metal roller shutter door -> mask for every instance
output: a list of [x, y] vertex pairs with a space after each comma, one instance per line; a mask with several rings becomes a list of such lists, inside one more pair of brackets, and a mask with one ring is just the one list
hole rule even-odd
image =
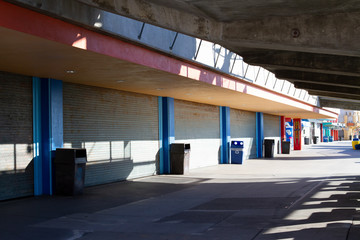
[[190, 163], [190, 169], [207, 166], [215, 165], [219, 164], [220, 137], [219, 122], [219, 107], [215, 106], [195, 103], [177, 100], [174, 101], [175, 121], [175, 143], [181, 143], [183, 142], [191, 144]]
[[156, 97], [108, 89], [66, 83], [63, 90], [64, 98], [64, 147], [85, 147], [87, 150], [88, 162], [86, 171], [85, 182], [86, 186], [94, 185], [139, 177], [152, 175], [156, 173], [156, 160], [159, 149], [158, 134], [158, 98]]
[[268, 114], [264, 114], [264, 138], [267, 139], [274, 139], [275, 141], [274, 152], [275, 154], [279, 153], [280, 143], [280, 120], [279, 116], [270, 115]]
[[0, 72], [0, 161], [0, 200], [8, 199], [33, 195], [34, 181], [33, 160], [33, 140], [32, 115], [33, 111], [32, 100], [32, 78], [29, 77]]
[[256, 158], [256, 113], [252, 112], [245, 111], [233, 109], [230, 109], [230, 128], [231, 140], [237, 140], [244, 141], [244, 159]]

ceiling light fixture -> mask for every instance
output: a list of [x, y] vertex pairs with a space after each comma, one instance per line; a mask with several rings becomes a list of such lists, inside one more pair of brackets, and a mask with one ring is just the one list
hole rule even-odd
[[74, 74], [75, 72], [75, 70], [66, 70], [66, 73], [69, 74]]

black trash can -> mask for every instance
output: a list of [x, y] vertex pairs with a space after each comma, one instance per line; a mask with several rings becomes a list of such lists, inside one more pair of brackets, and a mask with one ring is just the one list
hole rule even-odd
[[304, 143], [305, 145], [309, 145], [310, 143], [310, 138], [306, 137], [304, 139]]
[[318, 142], [319, 137], [318, 136], [314, 136], [313, 139], [313, 143], [315, 144], [319, 143]]
[[274, 147], [275, 143], [274, 139], [266, 139], [264, 140], [265, 150], [265, 158], [273, 158], [274, 156]]
[[190, 150], [190, 144], [188, 143], [173, 143], [172, 145], [171, 143], [170, 154], [170, 170], [171, 174], [185, 174], [189, 172], [189, 168]]
[[282, 154], [290, 154], [290, 141], [282, 141], [282, 146], [281, 144], [282, 150]]
[[231, 141], [231, 164], [242, 164], [243, 162], [243, 151], [244, 145], [243, 141]]
[[352, 135], [350, 135], [349, 138], [349, 140], [352, 140]]
[[85, 173], [87, 158], [86, 149], [66, 148], [56, 148], [56, 155], [54, 161], [54, 168], [55, 174], [54, 178], [55, 188], [55, 194], [64, 195], [77, 195], [82, 194], [84, 186], [85, 177]]

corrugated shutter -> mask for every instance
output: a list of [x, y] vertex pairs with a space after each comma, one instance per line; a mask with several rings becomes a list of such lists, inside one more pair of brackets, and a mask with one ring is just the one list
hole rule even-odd
[[252, 158], [256, 158], [256, 112], [251, 112], [233, 109], [230, 109], [230, 128], [231, 140], [237, 140], [244, 141], [244, 159]]
[[215, 165], [219, 163], [220, 140], [219, 119], [219, 107], [215, 106], [195, 103], [177, 100], [174, 101], [175, 121], [175, 143], [191, 143], [190, 164], [189, 168], [197, 168], [199, 167]]
[[85, 183], [87, 186], [144, 176], [153, 175], [156, 171], [156, 160], [159, 149], [158, 134], [158, 101], [157, 97], [126, 92], [109, 89], [65, 83], [63, 92], [64, 96], [64, 147], [85, 147], [87, 151], [88, 162], [86, 172]]
[[0, 72], [0, 161], [0, 200], [33, 195], [34, 182], [33, 165], [33, 154], [32, 115], [32, 77], [23, 76]]
[[274, 153], [276, 154], [280, 153], [280, 139], [281, 141], [280, 134], [280, 118], [281, 117], [272, 115], [264, 114], [264, 138], [267, 139], [273, 139], [275, 140]]

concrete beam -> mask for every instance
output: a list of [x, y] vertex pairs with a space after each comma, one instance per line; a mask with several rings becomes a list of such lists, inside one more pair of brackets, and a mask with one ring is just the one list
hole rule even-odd
[[335, 93], [351, 95], [360, 96], [360, 89], [358, 88], [343, 87], [326, 85], [320, 84], [309, 83], [299, 82], [294, 82], [294, 86], [297, 88], [305, 89], [309, 91], [312, 90], [325, 92], [329, 93], [329, 96], [331, 96], [331, 93]]
[[317, 54], [300, 52], [280, 51], [263, 51], [259, 52], [248, 52], [243, 54], [244, 61], [250, 64], [262, 66], [270, 70], [276, 70], [280, 69], [287, 70], [300, 71], [315, 72], [329, 74], [353, 76], [360, 76], [360, 58], [356, 57], [339, 56], [322, 54]]
[[294, 15], [289, 11], [289, 17], [277, 16], [264, 18], [260, 16], [258, 20], [245, 20], [234, 22], [224, 24], [221, 39], [222, 41], [234, 46], [233, 51], [236, 47], [243, 48], [272, 49], [274, 50], [306, 52], [339, 55], [354, 56], [360, 56], [359, 39], [360, 29], [355, 27], [360, 20], [360, 16], [359, 12], [342, 12], [330, 14], [326, 14], [319, 12], [316, 14]]
[[[274, 3], [270, 1], [263, 6], [267, 14], [253, 12], [253, 14], [246, 13], [245, 3], [235, 1], [227, 1], [234, 6], [231, 10], [210, 2], [177, 1], [169, 5], [166, 1], [142, 0], [77, 0], [101, 9], [186, 34], [213, 41], [220, 44], [229, 49], [241, 54], [241, 49], [245, 48], [268, 49], [308, 52], [339, 55], [360, 56], [359, 40], [360, 28], [355, 28], [360, 20], [359, 8], [353, 8], [351, 12], [338, 9], [330, 14], [319, 10], [307, 11], [298, 11], [294, 8], [284, 8], [283, 13], [277, 13], [272, 7]], [[251, 5], [252, 9], [259, 8], [256, 1]]]
[[199, 9], [194, 8], [189, 5], [187, 9], [182, 9], [178, 10], [175, 6], [178, 7], [179, 3], [175, 4], [171, 7], [155, 4], [150, 1], [138, 0], [103, 0], [99, 1], [95, 0], [78, 0], [78, 1], [100, 9], [134, 19], [161, 27], [192, 36], [196, 36], [203, 39], [214, 39], [214, 36], [221, 36], [222, 24], [214, 20], [209, 17]]
[[317, 90], [308, 90], [308, 93], [311, 95], [319, 96], [320, 98], [323, 97], [330, 97], [342, 99], [355, 100], [360, 100], [360, 96], [345, 94], [341, 93], [337, 93], [325, 91]]
[[347, 87], [360, 88], [360, 77], [347, 76], [341, 75], [326, 74], [309, 72], [296, 71], [284, 70], [276, 70], [274, 73], [277, 78], [290, 81], [291, 82], [301, 82], [321, 84], [328, 85], [344, 87]]
[[320, 106], [323, 107], [337, 108], [346, 109], [356, 110], [360, 110], [360, 100], [356, 102], [350, 101], [346, 101], [339, 99], [333, 99], [319, 98]]
[[7, 0], [7, 2], [42, 13], [49, 16], [66, 21], [94, 30], [102, 30], [93, 26], [98, 20], [97, 18], [104, 12], [101, 10], [76, 1], [64, 1], [42, 0]]
[[[315, 14], [296, 15], [287, 17], [281, 16], [268, 16], [264, 18], [263, 14], [256, 17], [259, 19], [246, 19], [238, 21], [234, 16], [237, 14], [227, 14], [227, 22], [222, 22], [220, 18], [203, 10], [190, 1], [186, 3], [179, 1], [172, 4], [167, 4], [162, 1], [151, 1], [135, 0], [131, 1], [123, 0], [104, 0], [100, 1], [90, 0], [78, 0], [78, 1], [104, 10], [186, 34], [218, 43], [240, 55], [244, 52], [253, 49], [292, 51], [307, 52], [339, 55], [354, 56], [360, 56], [359, 44], [360, 29], [354, 28], [360, 20], [360, 16], [359, 12], [339, 12], [331, 14], [323, 14], [319, 13]], [[209, 3], [207, 8], [216, 13], [216, 9]], [[237, 4], [238, 9], [241, 8], [241, 4]], [[237, 9], [233, 9], [233, 11], [240, 11]], [[293, 14], [289, 11], [288, 15]]]

